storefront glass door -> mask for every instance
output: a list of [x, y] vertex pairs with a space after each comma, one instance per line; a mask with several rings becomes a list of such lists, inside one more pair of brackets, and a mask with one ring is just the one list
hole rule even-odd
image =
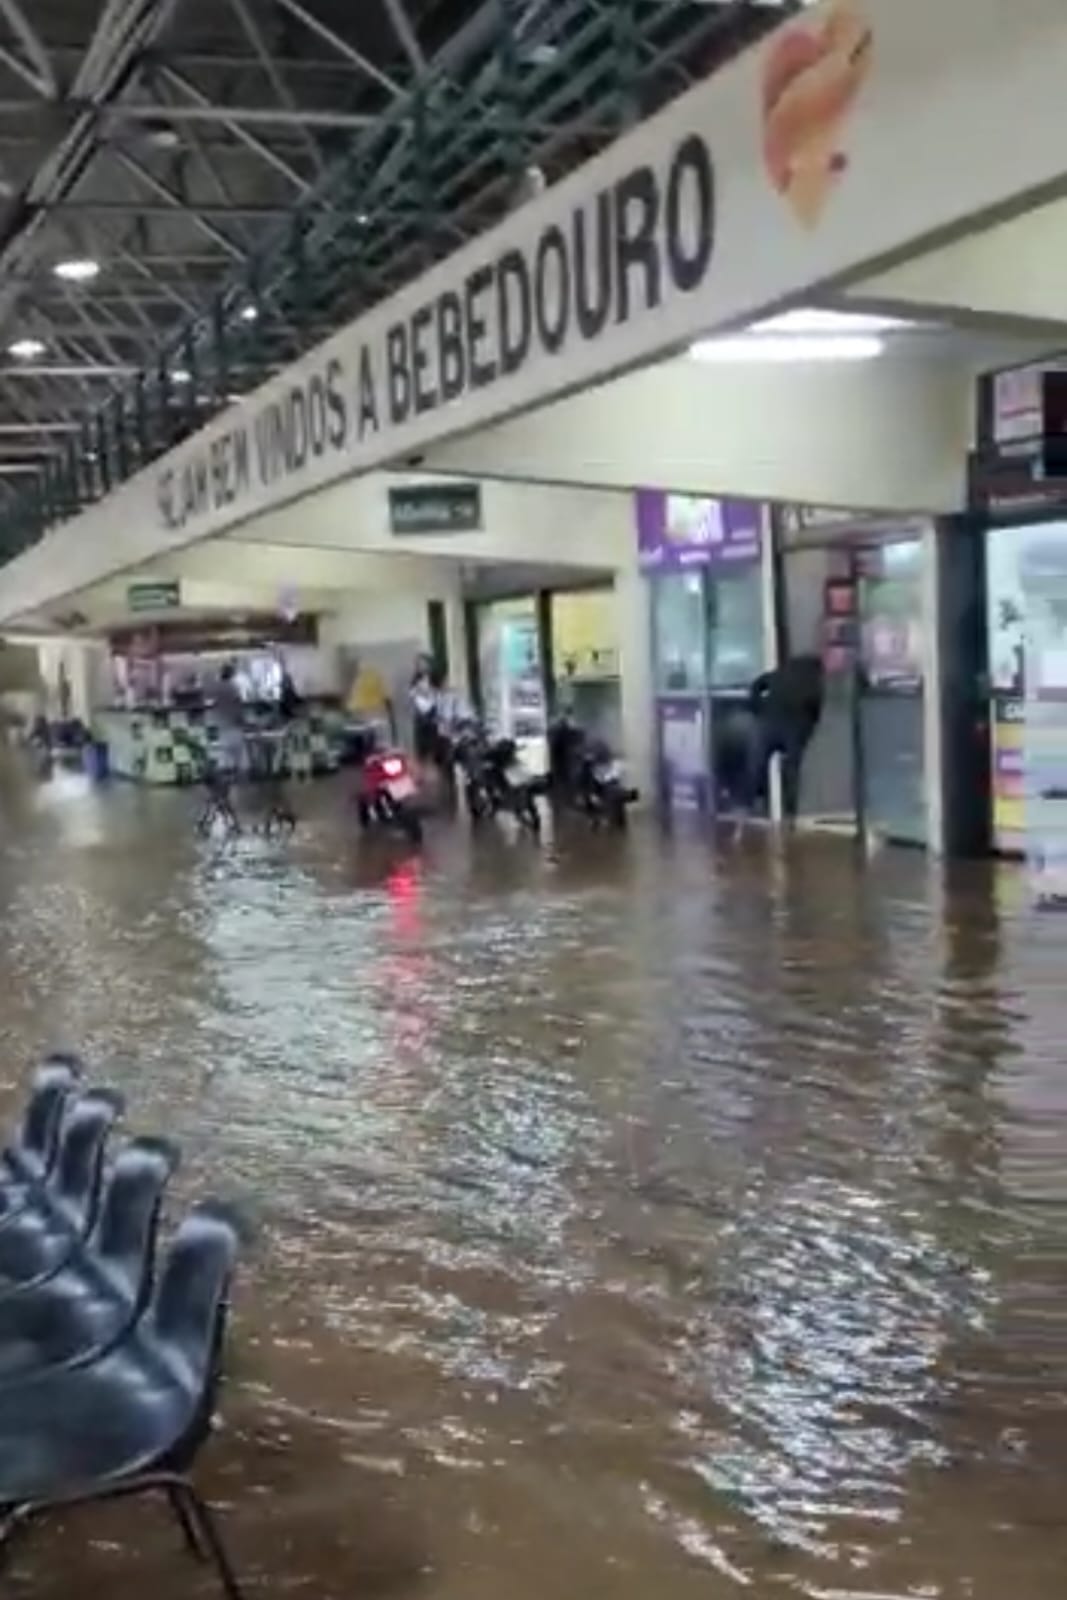
[[877, 545], [858, 552], [861, 660], [859, 708], [862, 761], [863, 804], [868, 827], [894, 841], [925, 845], [928, 833], [925, 787], [923, 664], [923, 546], [920, 539]]
[[478, 609], [479, 672], [483, 714], [490, 728], [501, 736], [515, 739], [539, 768], [544, 766], [547, 746], [547, 711], [537, 602], [534, 596], [488, 603]]

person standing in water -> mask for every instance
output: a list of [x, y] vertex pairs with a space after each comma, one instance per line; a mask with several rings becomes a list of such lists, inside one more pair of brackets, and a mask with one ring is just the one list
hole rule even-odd
[[415, 758], [423, 769], [437, 764], [439, 732], [439, 690], [432, 661], [428, 655], [421, 654], [417, 659], [408, 693], [413, 722], [413, 737]]
[[244, 764], [244, 704], [236, 679], [236, 669], [233, 661], [223, 664], [214, 698], [214, 715], [219, 734], [218, 759], [220, 767], [231, 776], [239, 776]]
[[751, 685], [749, 699], [754, 721], [750, 736], [746, 797], [751, 810], [767, 795], [769, 763], [774, 755], [780, 755], [783, 809], [786, 820], [795, 821], [799, 805], [801, 770], [804, 756], [821, 716], [824, 696], [825, 674], [822, 660], [813, 654], [790, 657], [778, 667], [759, 676]]

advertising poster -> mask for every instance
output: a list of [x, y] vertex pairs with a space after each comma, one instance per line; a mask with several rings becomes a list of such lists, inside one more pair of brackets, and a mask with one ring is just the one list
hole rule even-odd
[[910, 539], [887, 543], [863, 552], [860, 606], [862, 618], [861, 651], [865, 677], [872, 688], [913, 693], [921, 688], [924, 674], [922, 611], [922, 542]]
[[649, 573], [752, 564], [759, 561], [762, 547], [762, 508], [758, 502], [701, 498], [652, 490], [640, 490], [636, 498], [640, 566]]
[[1032, 873], [1035, 895], [1041, 904], [1067, 906], [1067, 521], [991, 529], [987, 545], [987, 594], [990, 653], [994, 843], [1001, 852], [1025, 855]]
[[1061, 526], [1056, 537], [1032, 537], [1025, 545], [1020, 559], [1025, 613], [1025, 672], [1026, 688], [1023, 754], [1027, 859], [1038, 904], [1067, 910], [1067, 539]]
[[[1007, 527], [991, 529], [987, 541], [987, 616], [992, 697], [990, 708], [994, 847], [1005, 855], [1026, 853], [1025, 739], [1026, 717], [1026, 596], [1023, 583], [1023, 552], [1028, 543], [1039, 535], [1054, 536], [1054, 529]], [[1067, 526], [1060, 533], [1067, 545]]]
[[710, 790], [706, 711], [703, 701], [680, 697], [661, 697], [657, 702], [657, 716], [661, 790], [665, 803], [673, 810], [703, 812], [709, 809]]
[[1024, 769], [1025, 703], [1019, 695], [994, 694], [991, 720], [993, 775], [993, 828], [997, 848], [1007, 853], [1022, 853], [1025, 848], [1025, 802]]

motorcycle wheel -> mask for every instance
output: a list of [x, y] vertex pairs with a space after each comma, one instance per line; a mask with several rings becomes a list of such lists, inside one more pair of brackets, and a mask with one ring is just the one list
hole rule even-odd
[[628, 819], [626, 798], [622, 790], [608, 792], [604, 798], [604, 812], [611, 827], [619, 831], [625, 830], [628, 824]]
[[523, 798], [517, 812], [520, 823], [536, 836], [540, 836], [542, 828], [542, 819], [535, 794], [527, 793]]
[[468, 810], [472, 823], [479, 823], [483, 821], [488, 813], [488, 806], [485, 796], [479, 788], [468, 785], [466, 798]]
[[406, 806], [399, 809], [396, 813], [395, 819], [412, 845], [421, 845], [424, 838], [424, 832], [422, 820], [416, 811]]

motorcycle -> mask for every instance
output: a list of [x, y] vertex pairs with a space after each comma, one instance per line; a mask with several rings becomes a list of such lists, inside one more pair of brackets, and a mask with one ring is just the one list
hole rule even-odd
[[569, 718], [565, 717], [555, 723], [550, 731], [550, 767], [553, 795], [556, 800], [584, 813], [595, 826], [606, 825], [619, 830], [626, 828], [629, 807], [639, 799], [639, 791], [627, 783], [625, 769], [603, 740], [589, 738], [581, 728]]
[[362, 766], [356, 799], [357, 811], [361, 825], [366, 828], [377, 824], [400, 831], [416, 846], [423, 840], [423, 825], [418, 806], [418, 789], [408, 758], [401, 752], [393, 750], [373, 750], [367, 754]]
[[467, 808], [474, 823], [504, 813], [514, 816], [520, 825], [536, 836], [543, 826], [538, 798], [546, 792], [547, 786], [544, 780], [530, 774], [524, 767], [515, 740], [508, 738], [490, 740], [478, 724], [468, 723], [458, 728], [454, 743], [454, 760], [462, 775]]

